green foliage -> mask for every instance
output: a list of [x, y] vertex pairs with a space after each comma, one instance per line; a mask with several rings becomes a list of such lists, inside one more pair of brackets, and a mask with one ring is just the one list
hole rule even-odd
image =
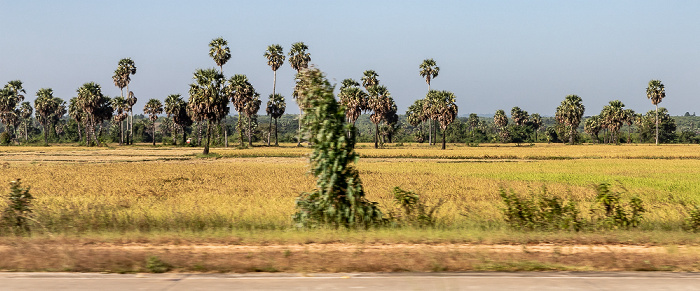
[[430, 206], [420, 200], [420, 195], [410, 191], [404, 191], [398, 187], [394, 187], [393, 192], [395, 209], [389, 211], [388, 215], [391, 222], [400, 225], [424, 227], [434, 226], [436, 222], [436, 216], [437, 210], [441, 207], [445, 200], [440, 200], [436, 205]]
[[10, 192], [7, 198], [7, 205], [2, 213], [2, 220], [0, 221], [1, 229], [10, 229], [13, 234], [29, 234], [30, 230], [28, 222], [31, 217], [33, 211], [31, 207], [32, 201], [35, 198], [29, 193], [30, 187], [23, 188], [19, 179], [15, 181], [10, 182]]
[[696, 205], [695, 204], [694, 209], [689, 210], [689, 216], [686, 223], [686, 229], [689, 231], [696, 232], [700, 232], [700, 206]]
[[600, 183], [596, 189], [598, 193], [595, 200], [603, 209], [593, 209], [592, 212], [598, 215], [598, 226], [604, 228], [611, 229], [637, 227], [639, 224], [645, 211], [642, 200], [635, 196], [630, 199], [628, 205], [624, 205], [621, 198], [622, 194], [628, 192], [623, 188], [621, 192], [613, 191], [609, 183]]
[[532, 198], [521, 197], [511, 190], [508, 194], [505, 189], [500, 188], [500, 194], [506, 207], [502, 210], [506, 221], [510, 226], [516, 229], [527, 230], [573, 230], [578, 231], [582, 229], [584, 225], [584, 221], [580, 218], [578, 207], [575, 202], [571, 201], [567, 203], [557, 197], [548, 195], [547, 190], [544, 186], [540, 195], [528, 195]]
[[172, 267], [171, 265], [161, 260], [159, 257], [155, 256], [149, 256], [146, 261], [146, 268], [149, 272], [156, 273], [164, 273], [169, 271], [173, 268]]
[[355, 131], [352, 125], [346, 124], [344, 108], [340, 106], [333, 95], [333, 88], [320, 70], [312, 68], [299, 73], [297, 77], [304, 86], [298, 86], [298, 99], [304, 110], [303, 122], [305, 131], [313, 148], [310, 158], [311, 162], [311, 172], [317, 179], [316, 184], [317, 188], [311, 192], [301, 193], [296, 202], [297, 212], [293, 217], [294, 222], [299, 226], [304, 227], [325, 226], [354, 228], [361, 227], [365, 228], [382, 223], [382, 214], [378, 207], [376, 202], [371, 202], [366, 199], [358, 171], [351, 165], [358, 157], [354, 150], [355, 142]]
[[9, 145], [11, 141], [11, 134], [7, 131], [0, 133], [0, 145]]

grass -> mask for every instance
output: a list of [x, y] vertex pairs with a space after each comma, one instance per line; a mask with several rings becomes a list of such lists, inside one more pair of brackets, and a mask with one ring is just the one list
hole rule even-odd
[[[419, 252], [386, 250], [380, 257], [387, 261], [378, 262], [368, 254], [349, 259], [347, 253], [317, 252], [301, 256], [296, 251], [253, 254], [248, 263], [225, 264], [222, 258], [211, 264], [198, 255], [155, 248], [152, 252], [121, 249], [110, 251], [88, 247], [100, 243], [122, 244], [141, 243], [153, 245], [177, 243], [185, 245], [216, 244], [230, 245], [389, 244], [460, 244], [499, 245], [552, 243], [565, 246], [575, 244], [698, 245], [700, 240], [697, 235], [682, 230], [687, 208], [700, 203], [700, 154], [696, 145], [655, 146], [651, 145], [590, 145], [572, 146], [539, 144], [529, 147], [508, 145], [471, 147], [451, 146], [445, 151], [420, 145], [374, 149], [368, 144], [359, 145], [358, 151], [362, 157], [357, 166], [369, 199], [378, 202], [386, 209], [392, 202], [391, 189], [396, 186], [417, 192], [430, 205], [442, 199], [446, 202], [437, 214], [437, 228], [403, 228], [362, 231], [322, 230], [305, 231], [295, 229], [291, 224], [295, 197], [314, 188], [314, 178], [308, 174], [308, 149], [289, 144], [282, 147], [257, 147], [252, 149], [212, 148], [212, 155], [201, 156], [201, 149], [189, 148], [135, 146], [108, 148], [63, 147], [0, 147], [0, 186], [0, 192], [7, 193], [10, 181], [20, 177], [36, 198], [34, 236], [28, 238], [0, 237], [0, 252], [36, 254], [36, 262], [22, 267], [19, 259], [0, 266], [4, 270], [58, 270], [56, 266], [65, 266], [68, 271], [148, 272], [147, 262], [163, 264], [177, 271], [349, 271], [556, 270], [627, 270], [646, 269], [697, 270], [697, 254], [688, 254], [687, 260], [673, 254], [673, 261], [656, 255], [629, 255], [629, 264], [609, 261], [601, 254], [585, 258], [580, 255], [560, 260], [550, 259], [554, 255], [510, 254], [483, 252], [466, 252], [452, 259], [449, 251], [423, 250]], [[582, 216], [589, 216], [596, 185], [602, 182], [620, 183], [628, 190], [627, 194], [640, 196], [649, 210], [639, 229], [596, 232], [520, 232], [509, 229], [503, 220], [498, 189], [502, 187], [522, 194], [535, 193], [544, 185], [555, 195], [580, 202]], [[312, 266], [315, 256], [326, 256], [345, 262], [344, 267]], [[57, 250], [66, 256], [40, 262], [44, 249]], [[101, 256], [102, 266], [88, 263], [87, 254]], [[221, 257], [238, 261], [246, 255], [227, 253]], [[360, 257], [370, 261], [369, 266], [360, 266]], [[401, 265], [400, 259], [413, 262]]]

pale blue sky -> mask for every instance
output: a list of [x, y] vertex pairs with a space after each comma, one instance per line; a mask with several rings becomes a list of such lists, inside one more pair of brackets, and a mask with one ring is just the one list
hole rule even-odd
[[[131, 57], [139, 68], [130, 86], [138, 98], [137, 113], [149, 98], [163, 99], [169, 94], [179, 93], [186, 97], [194, 70], [216, 66], [208, 55], [208, 41], [220, 36], [228, 40], [233, 57], [224, 67], [225, 75], [246, 74], [266, 102], [272, 87], [272, 73], [263, 55], [268, 44], [280, 43], [287, 53], [292, 42], [303, 41], [309, 46], [312, 60], [335, 83], [349, 77], [359, 80], [364, 70], [372, 69], [378, 72], [380, 81], [390, 90], [402, 114], [414, 100], [424, 97], [428, 87], [418, 73], [418, 65], [426, 58], [434, 58], [441, 69], [431, 88], [452, 91], [457, 95], [460, 115], [474, 113], [487, 114], [518, 106], [530, 112], [551, 115], [567, 93], [583, 97], [587, 115], [597, 114], [608, 101], [618, 99], [639, 113], [654, 109], [644, 92], [649, 79], [661, 79], [667, 88], [667, 97], [661, 104], [674, 115], [700, 110], [697, 97], [700, 90], [700, 1], [524, 1], [178, 1], [0, 1], [0, 83], [18, 79], [24, 81], [30, 102], [39, 88], [52, 87], [57, 96], [68, 100], [83, 83], [93, 81], [101, 84], [105, 95], [118, 96], [120, 90], [112, 84], [111, 76], [120, 58]], [[278, 72], [278, 91], [288, 99], [288, 113], [297, 113], [298, 109], [291, 96], [294, 72], [287, 62]]]

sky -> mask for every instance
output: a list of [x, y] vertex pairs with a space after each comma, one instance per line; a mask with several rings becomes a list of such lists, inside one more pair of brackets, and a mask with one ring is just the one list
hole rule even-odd
[[[208, 53], [208, 43], [221, 36], [228, 41], [232, 57], [223, 67], [224, 75], [245, 74], [266, 102], [272, 90], [273, 74], [263, 55], [269, 44], [281, 44], [287, 54], [293, 42], [303, 41], [308, 46], [312, 64], [323, 71], [332, 83], [337, 84], [346, 78], [360, 79], [365, 70], [375, 70], [403, 113], [414, 101], [425, 97], [428, 85], [419, 74], [419, 65], [424, 59], [433, 58], [441, 70], [431, 84], [431, 89], [452, 91], [456, 96], [460, 115], [493, 113], [500, 108], [508, 112], [515, 105], [533, 114], [552, 115], [567, 94], [581, 95], [588, 116], [598, 114], [610, 100], [620, 100], [629, 108], [642, 113], [655, 108], [644, 92], [650, 79], [660, 79], [666, 86], [666, 97], [660, 105], [669, 109], [671, 115], [700, 112], [700, 1], [595, 0], [447, 1], [335, 1], [329, 0], [259, 1], [33, 1], [0, 0], [0, 83], [18, 79], [24, 82], [27, 100], [33, 102], [39, 88], [52, 88], [56, 96], [67, 100], [77, 95], [76, 91], [82, 84], [93, 81], [101, 85], [103, 93], [112, 97], [121, 95], [111, 78], [119, 60], [130, 57], [138, 68], [129, 86], [138, 99], [134, 113], [140, 113], [147, 100], [153, 98], [164, 100], [169, 94], [182, 94], [186, 99], [193, 74], [197, 69], [216, 67]], [[287, 113], [298, 113], [299, 109], [291, 97], [295, 72], [287, 61], [277, 72], [277, 92], [287, 97]]]

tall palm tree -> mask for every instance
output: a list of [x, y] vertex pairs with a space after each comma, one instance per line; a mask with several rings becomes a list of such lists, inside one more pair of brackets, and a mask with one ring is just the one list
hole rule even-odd
[[[284, 97], [280, 94], [270, 94], [266, 109], [266, 113], [271, 116], [274, 121], [275, 130], [274, 132], [275, 142], [275, 146], [279, 146], [277, 133], [278, 133], [277, 125], [277, 121], [284, 113], [286, 109], [286, 105]], [[268, 137], [268, 147], [270, 144], [270, 140]], [[270, 132], [272, 125], [272, 121], [270, 124]]]
[[631, 109], [627, 109], [625, 110], [624, 111], [624, 121], [625, 123], [628, 127], [628, 137], [627, 142], [628, 144], [632, 142], [631, 137], [632, 125], [635, 123], [636, 115], [635, 111]]
[[470, 113], [469, 118], [468, 116], [467, 124], [469, 128], [470, 132], [472, 138], [474, 138], [474, 130], [477, 129], [480, 123], [480, 120], [477, 114], [475, 113]]
[[[309, 47], [302, 42], [295, 42], [292, 46], [288, 55], [290, 65], [293, 69], [297, 71], [297, 77], [302, 69], [308, 68], [310, 60], [310, 53], [306, 52]], [[296, 100], [300, 110], [299, 119], [298, 137], [298, 141], [297, 146], [301, 146], [302, 122], [302, 118], [303, 112], [302, 105], [303, 101], [298, 100], [299, 98], [297, 90], [294, 90], [293, 96]]]
[[421, 63], [419, 67], [420, 69], [419, 74], [425, 79], [428, 86], [428, 91], [430, 91], [430, 88], [431, 80], [437, 77], [439, 72], [440, 68], [436, 66], [436, 62], [431, 58], [432, 59], [426, 59]]
[[[209, 44], [210, 49], [209, 52], [209, 56], [212, 57], [216, 64], [220, 68], [220, 72], [223, 76], [223, 66], [231, 57], [230, 50], [227, 44], [227, 41], [220, 37], [212, 40]], [[224, 123], [223, 129], [224, 133], [224, 146], [228, 148], [228, 132], [226, 124], [226, 116], [223, 117]]]
[[529, 120], [529, 116], [528, 112], [523, 110], [516, 106], [511, 109], [511, 117], [516, 125], [521, 126], [525, 125]]
[[22, 102], [19, 109], [20, 113], [20, 116], [24, 125], [24, 132], [25, 142], [29, 141], [28, 140], [28, 130], [27, 128], [30, 121], [31, 116], [33, 113], [33, 109], [30, 103], [28, 102]]
[[276, 93], [276, 73], [278, 69], [282, 66], [285, 60], [285, 57], [282, 46], [278, 44], [274, 44], [268, 46], [264, 56], [267, 60], [267, 64], [270, 66], [273, 71], [273, 88], [272, 95], [274, 96]]
[[[124, 58], [119, 61], [117, 69], [115, 71], [115, 76], [113, 76], [113, 80], [116, 86], [120, 88], [123, 92], [123, 88], [126, 87], [127, 95], [126, 99], [129, 106], [130, 118], [127, 125], [127, 144], [133, 143], [133, 107], [137, 100], [133, 92], [129, 90], [129, 85], [131, 81], [131, 75], [136, 75], [136, 67], [134, 61], [129, 58]], [[118, 76], [115, 78], [116, 75], [120, 75]], [[121, 95], [123, 98], [123, 93]]]
[[371, 122], [375, 124], [375, 132], [374, 147], [378, 149], [379, 135], [378, 136], [379, 129], [379, 124], [384, 118], [386, 113], [389, 109], [390, 103], [389, 101], [390, 95], [389, 91], [387, 90], [385, 86], [377, 85], [369, 87], [368, 107], [373, 112], [370, 116]]
[[250, 102], [254, 99], [255, 91], [253, 87], [249, 82], [246, 75], [238, 74], [230, 78], [225, 89], [226, 94], [234, 106], [234, 108], [239, 114], [237, 125], [240, 139], [240, 147], [244, 146], [243, 138], [242, 119], [245, 113], [245, 109], [249, 102]]
[[150, 99], [146, 104], [143, 109], [144, 113], [149, 115], [149, 119], [151, 120], [152, 124], [152, 130], [153, 146], [157, 145], [156, 144], [156, 137], [155, 132], [156, 128], [155, 123], [158, 118], [158, 114], [163, 114], [163, 106], [160, 100], [156, 99]]
[[442, 91], [430, 90], [427, 97], [434, 104], [435, 110], [435, 114], [436, 118], [439, 123], [442, 130], [442, 149], [444, 150], [446, 147], [446, 128], [453, 122], [456, 117], [458, 113], [458, 108], [456, 104], [456, 99], [455, 95], [451, 92], [447, 91]]
[[[86, 133], [87, 133], [88, 145], [91, 145], [93, 141], [95, 144], [99, 143], [95, 134], [95, 129], [94, 129], [96, 117], [102, 101], [103, 96], [100, 85], [93, 82], [83, 84], [77, 91], [79, 104], [87, 116], [87, 123], [88, 125]], [[90, 141], [90, 136], [92, 136], [92, 141]]]
[[202, 154], [209, 154], [209, 149], [212, 123], [216, 123], [229, 113], [228, 100], [226, 95], [222, 91], [222, 82], [224, 82], [224, 78], [222, 74], [214, 69], [198, 69], [194, 74], [194, 83], [190, 84], [189, 95], [190, 93], [189, 107], [194, 119], [207, 120], [207, 140]]
[[500, 109], [498, 110], [497, 110], [494, 116], [494, 124], [496, 128], [499, 133], [499, 136], [502, 142], [506, 143], [509, 139], [509, 134], [506, 127], [507, 127], [508, 123], [508, 118], [506, 115], [504, 110]]
[[15, 93], [17, 100], [18, 98], [18, 103], [24, 101], [25, 97], [25, 96], [20, 93], [26, 93], [25, 88], [24, 90], [22, 81], [18, 80], [13, 80], [8, 82], [5, 86], [5, 88], [10, 90]]
[[114, 115], [114, 122], [119, 123], [120, 137], [119, 145], [123, 145], [124, 141], [124, 130], [123, 121], [127, 118], [128, 114], [127, 115], [126, 111], [128, 107], [127, 104], [126, 99], [121, 96], [119, 96], [112, 99], [112, 103], [113, 107], [116, 112], [116, 115]]
[[659, 110], [658, 108], [658, 104], [661, 103], [663, 98], [665, 98], [665, 88], [663, 83], [659, 80], [651, 80], [648, 84], [646, 91], [647, 98], [651, 100], [652, 104], [656, 106], [656, 114], [657, 116], [655, 122], [656, 129], [655, 136], [656, 145], [660, 144], [659, 143], [659, 123], [658, 114]]
[[572, 144], [574, 143], [574, 137], [577, 131], [577, 129], [583, 116], [585, 110], [585, 106], [583, 105], [581, 97], [574, 95], [569, 95], [565, 97], [565, 98], [557, 108], [555, 115], [556, 121], [568, 127], [570, 132], [569, 133], [569, 143]]
[[363, 76], [361, 79], [363, 88], [364, 87], [368, 92], [370, 87], [379, 85], [379, 81], [378, 77], [379, 75], [373, 70], [367, 70], [363, 72]]

